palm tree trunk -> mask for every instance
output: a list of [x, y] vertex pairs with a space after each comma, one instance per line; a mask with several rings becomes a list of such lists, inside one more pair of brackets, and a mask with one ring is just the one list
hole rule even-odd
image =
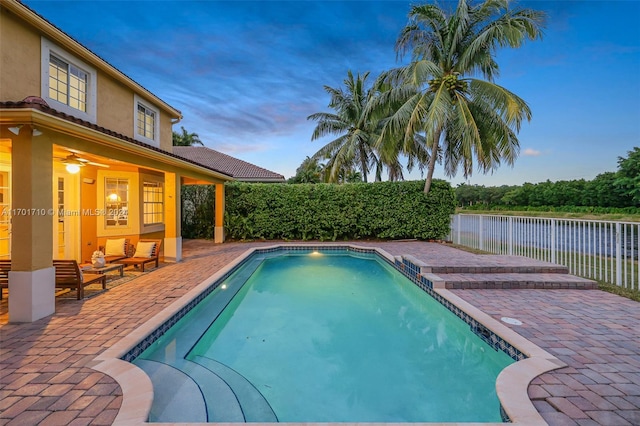
[[434, 139], [433, 145], [432, 147], [431, 156], [429, 160], [426, 181], [425, 179], [424, 194], [428, 194], [430, 190], [434, 171], [437, 160], [438, 154], [437, 156], [439, 145], [439, 138], [440, 140], [439, 133]]
[[360, 155], [361, 163], [362, 175], [364, 183], [367, 183], [367, 173], [368, 175], [367, 160], [366, 155], [363, 151], [363, 149], [360, 149]]

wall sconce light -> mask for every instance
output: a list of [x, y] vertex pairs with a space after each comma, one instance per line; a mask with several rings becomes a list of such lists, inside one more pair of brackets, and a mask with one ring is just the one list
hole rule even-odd
[[[20, 131], [23, 126], [24, 125], [16, 125], [18, 126], [9, 127], [8, 130], [14, 134], [19, 136]], [[32, 127], [32, 135], [38, 137], [36, 136], [41, 136], [43, 133], [39, 130], [34, 127]]]
[[19, 135], [20, 129], [24, 126], [22, 125], [17, 125], [19, 126], [10, 127], [7, 129], [16, 135]]

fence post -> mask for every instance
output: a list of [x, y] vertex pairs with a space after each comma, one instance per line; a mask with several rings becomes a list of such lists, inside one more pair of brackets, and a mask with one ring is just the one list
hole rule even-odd
[[479, 250], [483, 250], [484, 249], [483, 236], [483, 215], [480, 215], [479, 218]]
[[550, 219], [550, 236], [551, 242], [550, 240], [551, 259], [551, 263], [556, 263], [556, 220], [554, 219]]
[[618, 286], [622, 286], [622, 253], [621, 232], [621, 224], [616, 222], [616, 283], [614, 283]]
[[462, 219], [462, 215], [460, 214], [457, 215], [458, 220], [457, 231], [457, 239], [456, 244], [461, 244], [461, 235]]
[[509, 216], [508, 219], [508, 255], [513, 255], [513, 217]]

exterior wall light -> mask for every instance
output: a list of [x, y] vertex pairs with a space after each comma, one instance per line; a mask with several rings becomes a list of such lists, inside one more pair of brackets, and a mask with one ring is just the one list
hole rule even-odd
[[[19, 135], [20, 131], [23, 126], [24, 125], [16, 125], [18, 126], [13, 126], [8, 128], [9, 131], [16, 135]], [[32, 135], [35, 136], [41, 136], [43, 133], [39, 130], [33, 127], [32, 128]]]
[[18, 135], [19, 135], [20, 130], [22, 127], [22, 125], [17, 125], [19, 126], [9, 127], [8, 130], [11, 131], [13, 134]]

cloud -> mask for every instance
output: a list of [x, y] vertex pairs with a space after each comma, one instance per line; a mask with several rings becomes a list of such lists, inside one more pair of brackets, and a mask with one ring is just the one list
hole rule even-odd
[[221, 143], [217, 143], [213, 145], [215, 149], [227, 154], [234, 155], [240, 153], [260, 152], [264, 152], [274, 148], [269, 144], [263, 144], [257, 143], [243, 144], [223, 142]]
[[532, 148], [526, 148], [523, 152], [523, 156], [537, 157], [538, 156], [542, 155], [542, 152], [534, 149]]

